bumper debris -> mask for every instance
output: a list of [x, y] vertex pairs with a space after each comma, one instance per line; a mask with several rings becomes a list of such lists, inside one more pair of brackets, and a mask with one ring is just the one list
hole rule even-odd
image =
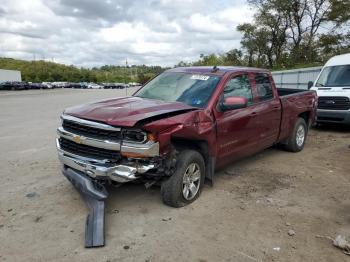
[[87, 216], [85, 232], [85, 247], [99, 247], [105, 245], [105, 228], [104, 230], [105, 201], [108, 196], [107, 192], [103, 185], [94, 183], [93, 181], [82, 173], [73, 170], [69, 168], [64, 168], [62, 172], [64, 176], [68, 179], [79, 192], [82, 196], [86, 203], [90, 211], [89, 215]]

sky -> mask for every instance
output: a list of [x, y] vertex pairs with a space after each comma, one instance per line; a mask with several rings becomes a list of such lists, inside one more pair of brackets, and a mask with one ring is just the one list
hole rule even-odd
[[0, 0], [0, 57], [9, 57], [28, 60], [43, 59], [65, 64], [72, 64], [76, 66], [89, 67], [107, 65], [123, 65], [127, 59], [129, 64], [138, 64], [172, 66], [181, 61], [188, 62], [198, 60], [200, 54], [223, 53], [239, 46], [241, 35], [235, 30], [238, 23], [251, 22], [253, 14], [245, 0], [113, 0]]

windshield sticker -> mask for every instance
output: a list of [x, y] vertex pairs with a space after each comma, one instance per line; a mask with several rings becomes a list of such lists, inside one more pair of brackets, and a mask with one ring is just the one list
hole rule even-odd
[[201, 75], [193, 75], [192, 74], [191, 79], [198, 80], [207, 81], [210, 77], [211, 76]]

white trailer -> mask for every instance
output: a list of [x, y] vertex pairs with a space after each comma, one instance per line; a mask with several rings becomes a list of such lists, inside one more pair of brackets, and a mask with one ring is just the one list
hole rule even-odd
[[21, 78], [21, 72], [16, 70], [10, 70], [0, 69], [0, 83], [8, 81], [22, 81]]
[[308, 89], [308, 82], [312, 81], [313, 82], [315, 81], [319, 74], [322, 68], [323, 67], [311, 67], [307, 68], [303, 68], [290, 70], [279, 71], [275, 71], [271, 73], [274, 79], [275, 83], [278, 88], [282, 88], [303, 89]]

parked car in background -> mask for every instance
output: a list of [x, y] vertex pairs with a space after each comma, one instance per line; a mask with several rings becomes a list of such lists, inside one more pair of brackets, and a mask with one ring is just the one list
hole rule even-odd
[[122, 83], [101, 83], [101, 85], [102, 85], [104, 89], [124, 89], [126, 86], [126, 84]]
[[80, 88], [85, 89], [87, 88], [88, 84], [87, 82], [81, 82], [79, 83], [80, 87]]
[[51, 82], [42, 82], [42, 84], [44, 87], [44, 89], [50, 89], [54, 88], [54, 87]]
[[326, 63], [318, 77], [314, 83], [309, 83], [311, 90], [315, 90], [318, 96], [317, 123], [339, 123], [350, 124], [350, 53], [347, 54], [336, 56], [332, 58]]
[[113, 83], [101, 83], [101, 84], [104, 89], [114, 89], [115, 88], [115, 84]]
[[41, 83], [34, 83], [30, 82], [29, 84], [28, 82], [28, 89], [42, 89], [47, 88]]
[[70, 82], [69, 81], [68, 86], [69, 88], [80, 89], [81, 87], [80, 83]]
[[127, 84], [130, 86], [129, 87], [141, 86], [141, 84], [136, 82], [131, 82]]
[[0, 90], [11, 90], [11, 84], [10, 86], [9, 82], [1, 82], [0, 85]]
[[122, 89], [126, 88], [126, 84], [122, 83], [115, 83], [115, 88], [118, 89]]
[[65, 88], [66, 87], [68, 83], [66, 82], [52, 82], [52, 85], [56, 88]]
[[0, 84], [0, 90], [25, 90], [29, 88], [29, 86], [27, 82], [20, 82], [12, 81], [8, 81]]
[[0, 85], [0, 90], [11, 90], [11, 86], [12, 87], [9, 83], [10, 82], [1, 82]]
[[63, 88], [72, 88], [72, 86], [70, 82], [67, 82], [63, 84]]
[[92, 89], [100, 89], [103, 87], [101, 85], [94, 83], [88, 83], [87, 88]]

